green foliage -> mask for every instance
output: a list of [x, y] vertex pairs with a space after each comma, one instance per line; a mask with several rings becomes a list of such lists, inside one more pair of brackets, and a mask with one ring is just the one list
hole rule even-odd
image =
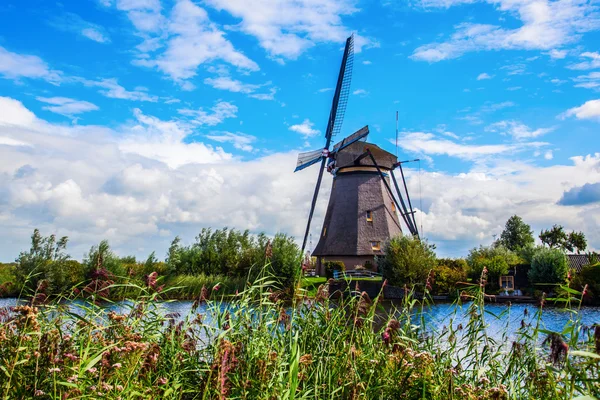
[[463, 259], [438, 259], [436, 268], [434, 270], [433, 280], [431, 292], [434, 294], [450, 294], [454, 295], [459, 287], [458, 282], [467, 282], [467, 277], [468, 263]]
[[474, 280], [478, 280], [482, 274], [483, 269], [487, 267], [488, 273], [487, 286], [492, 289], [497, 289], [499, 286], [499, 277], [507, 274], [510, 268], [522, 262], [518, 255], [501, 245], [487, 247], [483, 246], [471, 250], [467, 258], [467, 262], [469, 266], [468, 276]]
[[592, 264], [584, 266], [580, 272], [576, 274], [572, 282], [574, 287], [581, 291], [587, 286], [587, 294], [584, 298], [584, 301], [591, 304], [600, 305], [600, 262], [597, 261]]
[[68, 280], [62, 271], [63, 268], [70, 268], [66, 264], [70, 257], [65, 251], [68, 241], [67, 237], [63, 237], [57, 240], [56, 235], [51, 235], [47, 237], [42, 236], [38, 229], [35, 229], [31, 237], [31, 246], [29, 250], [20, 253], [16, 261], [17, 265], [15, 272], [16, 283], [19, 287], [24, 288], [31, 292], [35, 292], [43, 279], [48, 277], [51, 292], [57, 293], [64, 289], [63, 285]]
[[549, 230], [542, 230], [539, 237], [543, 244], [544, 244], [551, 248], [556, 248], [571, 252], [576, 251], [579, 253], [587, 248], [587, 241], [583, 232], [577, 232], [573, 231], [567, 234], [561, 225], [555, 225]]
[[552, 248], [539, 248], [532, 257], [531, 268], [528, 274], [529, 280], [531, 284], [558, 284], [563, 283], [566, 281], [568, 270], [567, 260], [564, 254], [561, 250]]
[[13, 297], [19, 295], [19, 289], [16, 283], [16, 265], [11, 263], [11, 264], [0, 263], [0, 297]]
[[300, 277], [301, 271], [300, 266], [302, 258], [299, 247], [291, 236], [285, 234], [277, 233], [270, 245], [270, 265], [273, 276], [277, 278], [284, 288], [294, 287]]
[[514, 215], [508, 219], [499, 241], [501, 245], [510, 250], [516, 252], [523, 248], [532, 246], [534, 243], [533, 231], [528, 224], [524, 223], [521, 217]]
[[412, 285], [425, 282], [428, 274], [436, 266], [436, 256], [434, 250], [435, 247], [424, 240], [407, 236], [398, 236], [393, 238], [385, 244], [383, 255], [377, 259], [379, 268], [385, 278], [391, 285], [400, 286], [405, 284]]
[[343, 262], [339, 261], [325, 261], [324, 263], [325, 273], [327, 278], [333, 278], [334, 274], [334, 271], [338, 271], [341, 272], [345, 271], [345, 265]]

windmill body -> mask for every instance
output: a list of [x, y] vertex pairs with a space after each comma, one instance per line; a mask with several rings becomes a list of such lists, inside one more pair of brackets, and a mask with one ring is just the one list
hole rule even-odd
[[[374, 257], [381, 253], [384, 243], [392, 237], [401, 234], [402, 230], [393, 197], [386, 189], [383, 179], [390, 183], [389, 172], [397, 161], [395, 156], [373, 144], [358, 141], [335, 153], [335, 161], [329, 164], [334, 176], [329, 203], [318, 243], [312, 254], [317, 260], [317, 273], [324, 275], [324, 261], [336, 261], [343, 262], [347, 270], [351, 270], [358, 266], [375, 267]], [[386, 175], [382, 177], [371, 159], [367, 157], [354, 161], [366, 152], [367, 147], [373, 155], [380, 169]]]
[[[374, 257], [380, 253], [386, 240], [401, 233], [399, 215], [411, 234], [418, 237], [418, 233], [404, 175], [401, 164], [394, 155], [373, 144], [365, 143], [369, 131], [367, 126], [338, 142], [330, 149], [332, 137], [340, 133], [350, 88], [353, 63], [353, 36], [347, 38], [326, 131], [324, 148], [299, 154], [295, 171], [300, 171], [312, 165], [320, 165], [302, 246], [302, 254], [305, 249], [324, 171], [334, 174], [333, 185], [324, 223], [318, 243], [312, 255], [318, 258], [318, 273], [323, 274], [323, 261], [342, 261], [347, 269], [352, 269], [356, 266], [374, 265]], [[407, 202], [405, 203], [399, 186], [393, 174], [394, 168], [400, 168]], [[392, 182], [396, 190], [397, 199], [391, 189]]]

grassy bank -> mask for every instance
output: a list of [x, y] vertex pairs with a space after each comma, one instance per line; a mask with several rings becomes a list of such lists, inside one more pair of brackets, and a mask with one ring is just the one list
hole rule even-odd
[[88, 304], [80, 315], [70, 313], [60, 304], [22, 306], [0, 312], [0, 386], [3, 398], [35, 398], [54, 399], [78, 398], [141, 399], [153, 398], [176, 399], [296, 399], [567, 399], [582, 395], [600, 396], [600, 328], [584, 329], [577, 317], [578, 293], [571, 290], [563, 300], [573, 311], [571, 320], [562, 332], [547, 332], [540, 328], [541, 307], [533, 325], [524, 324], [513, 339], [497, 342], [487, 335], [486, 319], [503, 317], [486, 314], [482, 287], [468, 287], [462, 296], [473, 301], [464, 309], [469, 321], [462, 326], [451, 324], [438, 333], [414, 315], [424, 303], [407, 296], [401, 308], [387, 319], [380, 319], [375, 312], [379, 300], [358, 295], [332, 307], [322, 286], [313, 302], [301, 301], [291, 308], [265, 287], [273, 284], [264, 277], [237, 296], [232, 308], [221, 307], [217, 292], [205, 290], [197, 304], [212, 296], [203, 312], [184, 316], [162, 315], [155, 307], [159, 295], [156, 283], [136, 288], [143, 293], [129, 311], [122, 315]]

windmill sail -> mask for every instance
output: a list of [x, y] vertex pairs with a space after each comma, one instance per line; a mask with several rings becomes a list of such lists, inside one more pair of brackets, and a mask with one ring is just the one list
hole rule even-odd
[[296, 172], [316, 163], [320, 160], [323, 155], [323, 149], [318, 149], [320, 150], [316, 150], [308, 152], [300, 153], [298, 157], [296, 169], [293, 171]]
[[[330, 113], [326, 133], [326, 143], [323, 149], [328, 150], [331, 144], [332, 134], [339, 132], [344, 116], [350, 88], [354, 51], [354, 36], [352, 35], [346, 41], [342, 62]], [[301, 253], [304, 253], [308, 236], [310, 231], [310, 226], [314, 211], [321, 183], [326, 161], [326, 157], [321, 157], [321, 163], [317, 181], [314, 192], [301, 251]]]

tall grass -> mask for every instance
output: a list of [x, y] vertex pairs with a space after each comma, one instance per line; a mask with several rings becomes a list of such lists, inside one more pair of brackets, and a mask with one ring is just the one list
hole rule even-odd
[[0, 311], [0, 387], [3, 398], [213, 399], [567, 399], [577, 396], [598, 396], [600, 392], [600, 328], [584, 329], [576, 314], [581, 294], [566, 287], [565, 305], [573, 310], [572, 318], [562, 332], [545, 332], [540, 325], [543, 307], [539, 309], [531, 326], [525, 324], [512, 336], [508, 332], [499, 340], [488, 334], [486, 321], [491, 318], [504, 319], [506, 315], [491, 315], [485, 310], [483, 286], [468, 286], [463, 293], [464, 324], [452, 323], [438, 332], [425, 321], [427, 298], [419, 301], [408, 291], [401, 305], [391, 313], [381, 314], [381, 298], [371, 299], [357, 287], [356, 295], [331, 303], [326, 288], [321, 286], [314, 301], [297, 295], [291, 304], [271, 288], [277, 283], [269, 277], [263, 277], [237, 295], [233, 302], [225, 303], [210, 286], [201, 290], [191, 313], [185, 316], [166, 315], [160, 310], [159, 297], [171, 294], [157, 291], [155, 281], [136, 287], [141, 296], [122, 315], [91, 302], [82, 303], [77, 314], [64, 301], [43, 305], [23, 305]]

